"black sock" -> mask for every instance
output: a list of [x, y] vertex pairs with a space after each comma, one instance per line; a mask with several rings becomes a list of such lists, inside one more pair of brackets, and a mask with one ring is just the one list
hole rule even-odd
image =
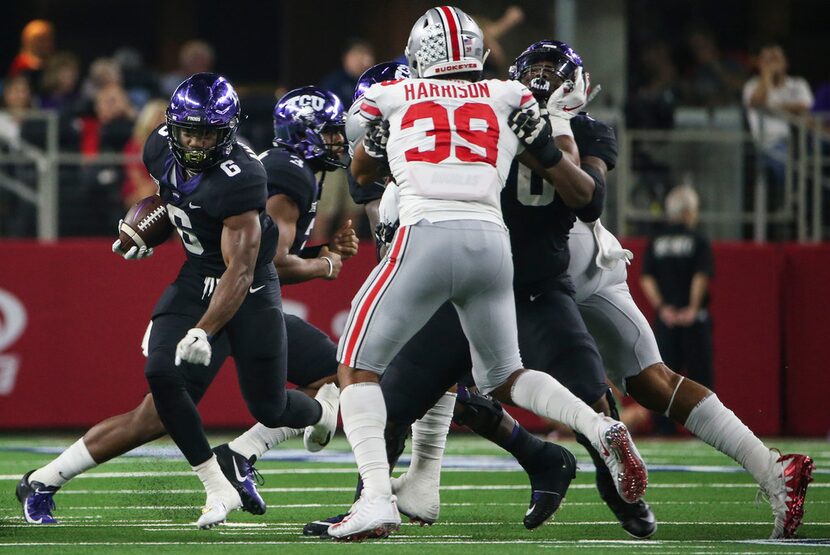
[[513, 455], [522, 467], [530, 474], [541, 472], [547, 469], [547, 463], [538, 456], [545, 448], [546, 442], [534, 436], [525, 429], [518, 422], [514, 422], [514, 427], [510, 436], [504, 440], [495, 442]]

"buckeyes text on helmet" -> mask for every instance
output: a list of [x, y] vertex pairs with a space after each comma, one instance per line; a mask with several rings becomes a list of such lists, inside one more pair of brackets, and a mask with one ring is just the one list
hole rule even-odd
[[468, 15], [458, 8], [451, 6], [439, 6], [430, 9], [416, 21], [411, 31], [405, 51], [406, 57], [414, 77], [427, 78], [459, 73], [481, 72], [488, 53], [484, 47], [483, 33], [477, 23]]

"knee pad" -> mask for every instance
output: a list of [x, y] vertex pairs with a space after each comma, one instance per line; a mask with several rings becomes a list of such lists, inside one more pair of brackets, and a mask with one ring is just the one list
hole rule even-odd
[[478, 434], [487, 437], [493, 434], [499, 426], [503, 416], [503, 409], [500, 403], [488, 396], [473, 392], [459, 385], [456, 403], [456, 414], [452, 417], [455, 424], [466, 426]]

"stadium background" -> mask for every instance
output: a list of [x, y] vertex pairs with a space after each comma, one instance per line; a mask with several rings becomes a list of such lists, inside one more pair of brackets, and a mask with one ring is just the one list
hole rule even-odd
[[[182, 250], [171, 242], [151, 260], [129, 265], [110, 254], [108, 231], [121, 208], [115, 203], [102, 219], [74, 228], [72, 219], [90, 218], [76, 203], [113, 203], [110, 193], [82, 198], [59, 197], [59, 241], [41, 241], [9, 232], [2, 222], [19, 208], [12, 194], [4, 193], [0, 243], [0, 429], [81, 428], [132, 407], [145, 390], [139, 343], [154, 299], [175, 273]], [[315, 83], [340, 65], [340, 49], [349, 37], [360, 36], [374, 44], [377, 61], [399, 57], [413, 20], [432, 4], [423, 1], [351, 2], [158, 1], [142, 2], [45, 0], [5, 5], [0, 28], [0, 64], [8, 64], [18, 50], [20, 29], [33, 17], [55, 22], [57, 50], [73, 52], [80, 59], [82, 77], [93, 60], [128, 45], [140, 52], [146, 71], [161, 73], [176, 68], [178, 47], [191, 38], [209, 41], [216, 51], [216, 69], [237, 84], [250, 118], [242, 132], [265, 148], [275, 88]], [[830, 411], [822, 410], [828, 383], [823, 343], [830, 330], [826, 317], [830, 309], [830, 245], [796, 241], [797, 213], [772, 234], [785, 241], [753, 241], [752, 226], [704, 219], [704, 227], [715, 240], [717, 276], [712, 285], [712, 310], [715, 323], [715, 390], [757, 433], [825, 436], [830, 428]], [[771, 39], [783, 45], [790, 61], [790, 74], [804, 76], [816, 91], [830, 76], [826, 11], [819, 0], [702, 2], [642, 0], [560, 0], [556, 2], [538, 0], [521, 3], [526, 19], [500, 41], [510, 60], [530, 42], [549, 35], [569, 41], [582, 55], [596, 81], [604, 86], [592, 111], [617, 123], [619, 133], [626, 130], [626, 108], [636, 94], [636, 84], [647, 78], [639, 54], [656, 41], [669, 42], [680, 74], [694, 66], [679, 39], [692, 23], [707, 28], [723, 50], [744, 59], [749, 76], [753, 47]], [[336, 338], [352, 294], [370, 266], [372, 249], [367, 243], [359, 259], [349, 263], [337, 283], [296, 285], [285, 290], [287, 305]], [[204, 402], [205, 422], [214, 427], [242, 427], [251, 423], [237, 394], [233, 371], [226, 369]], [[606, 221], [638, 255], [654, 220], [623, 219], [620, 215], [630, 198], [610, 198]], [[510, 3], [494, 1], [461, 1], [456, 4], [469, 13], [497, 19]], [[745, 185], [754, 181], [749, 163], [730, 194], [747, 213], [752, 204]], [[650, 314], [637, 285], [640, 256], [636, 257], [629, 279], [639, 304]], [[659, 206], [664, 190], [657, 186], [643, 205], [652, 212]], [[685, 115], [739, 106], [690, 105]], [[678, 182], [685, 173], [682, 159], [665, 180]], [[704, 211], [720, 198], [702, 189]], [[57, 186], [67, 190], [73, 183], [69, 179]], [[817, 238], [827, 238], [823, 221]]]

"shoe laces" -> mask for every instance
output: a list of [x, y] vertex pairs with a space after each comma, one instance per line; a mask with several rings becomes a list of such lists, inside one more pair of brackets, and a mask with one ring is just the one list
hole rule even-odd
[[34, 510], [32, 512], [35, 514], [49, 513], [56, 508], [56, 505], [53, 498], [54, 492], [48, 491], [41, 491], [35, 490], [33, 495], [30, 498], [30, 508]]
[[265, 482], [264, 478], [254, 465], [256, 461], [256, 456], [252, 456], [251, 458], [247, 460], [248, 466], [248, 475], [258, 484], [256, 485], [262, 486]]

